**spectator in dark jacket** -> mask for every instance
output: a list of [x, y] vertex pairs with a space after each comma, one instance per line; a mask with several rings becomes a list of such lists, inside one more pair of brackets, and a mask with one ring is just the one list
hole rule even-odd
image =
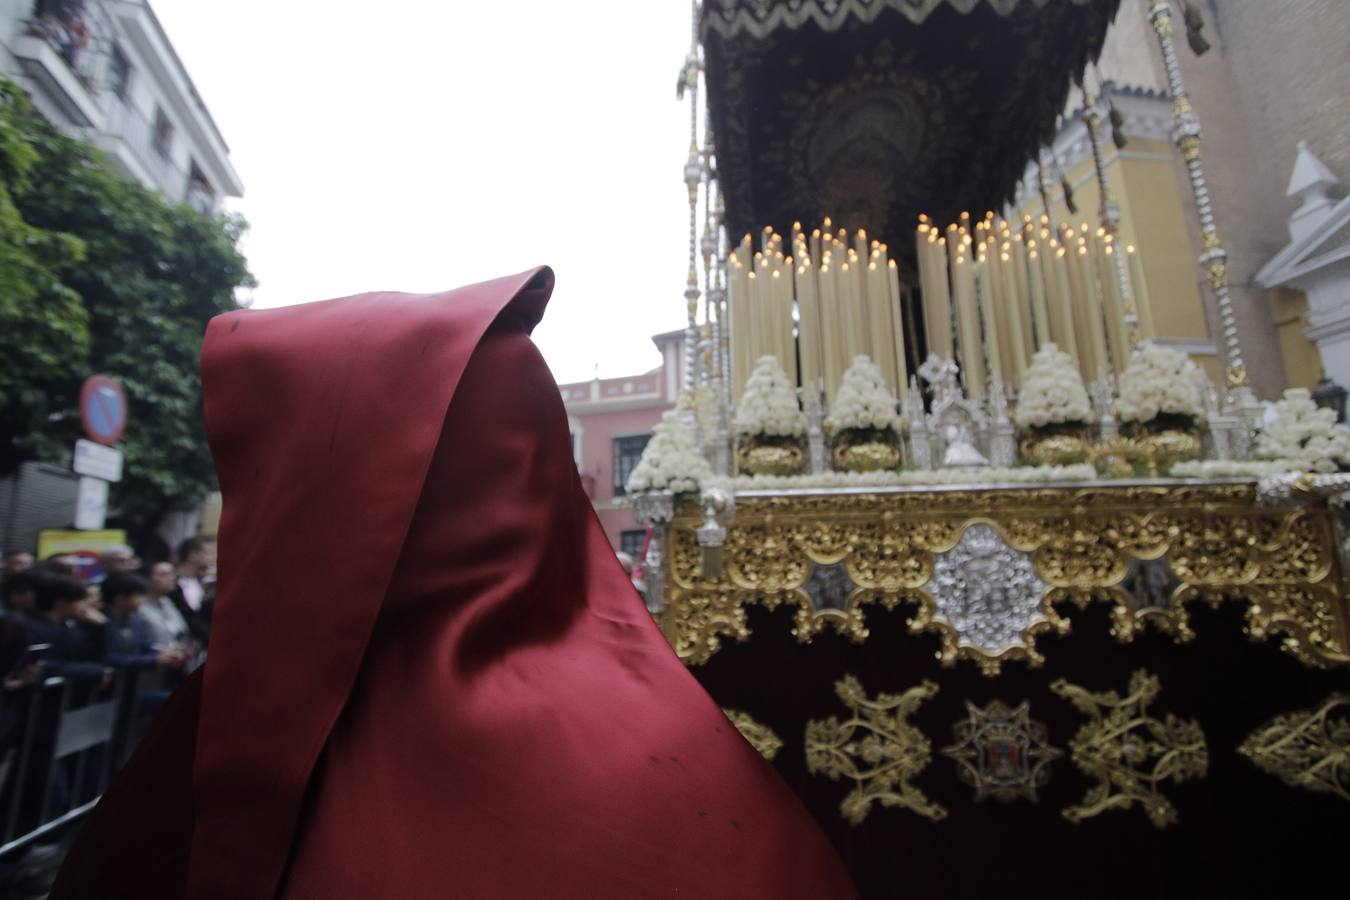
[[147, 584], [145, 579], [132, 573], [113, 572], [102, 583], [102, 594], [108, 621], [104, 629], [104, 662], [112, 668], [142, 670], [139, 695], [141, 711], [148, 711], [158, 707], [169, 694], [161, 675], [181, 668], [187, 658], [184, 649], [179, 645], [156, 646], [150, 624], [136, 612], [146, 596]]
[[210, 547], [203, 538], [194, 537], [183, 540], [178, 549], [177, 584], [168, 596], [187, 624], [192, 637], [203, 646], [207, 645], [210, 631], [211, 605], [203, 580], [210, 571]]
[[57, 574], [43, 573], [39, 579], [34, 613], [24, 617], [23, 624], [32, 642], [50, 644], [50, 649], [44, 665], [45, 674], [77, 678], [102, 678], [107, 668], [101, 663], [102, 647], [94, 645], [90, 635], [96, 634], [88, 605], [88, 588], [76, 578]]

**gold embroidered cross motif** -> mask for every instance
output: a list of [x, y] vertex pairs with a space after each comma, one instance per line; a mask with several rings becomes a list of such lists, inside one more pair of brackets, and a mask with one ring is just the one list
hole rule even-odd
[[[1276, 717], [1249, 736], [1239, 748], [1239, 752], [1250, 759], [1260, 768], [1292, 786], [1320, 793], [1329, 793], [1350, 802], [1350, 692], [1330, 695], [1319, 707]], [[1341, 715], [1333, 718], [1332, 713], [1338, 709]]]
[[834, 779], [847, 778], [855, 784], [840, 804], [841, 814], [853, 825], [862, 823], [874, 805], [905, 808], [935, 821], [946, 817], [946, 809], [932, 802], [909, 782], [931, 762], [931, 743], [907, 719], [926, 700], [936, 695], [939, 687], [927, 680], [901, 694], [882, 693], [869, 700], [859, 680], [850, 674], [834, 684], [837, 696], [851, 712], [851, 716], [842, 721], [835, 717], [807, 722], [805, 733], [805, 752], [809, 772]]
[[1168, 716], [1162, 721], [1150, 715], [1148, 708], [1160, 692], [1159, 678], [1139, 669], [1130, 679], [1129, 694], [1122, 698], [1113, 691], [1095, 693], [1060, 679], [1051, 685], [1051, 690], [1071, 702], [1090, 719], [1070, 741], [1070, 755], [1076, 766], [1099, 782], [1087, 792], [1082, 803], [1064, 810], [1064, 817], [1075, 823], [1113, 809], [1130, 809], [1138, 802], [1155, 826], [1164, 829], [1178, 820], [1175, 808], [1159, 789], [1166, 782], [1180, 783], [1208, 772], [1208, 753], [1205, 737], [1197, 721]]

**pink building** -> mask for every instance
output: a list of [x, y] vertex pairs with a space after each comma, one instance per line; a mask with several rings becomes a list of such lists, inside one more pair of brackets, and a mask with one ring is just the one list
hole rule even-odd
[[637, 557], [646, 534], [625, 500], [623, 486], [662, 415], [675, 405], [680, 390], [684, 334], [683, 330], [653, 336], [653, 341], [662, 354], [662, 366], [645, 374], [559, 385], [568, 416], [574, 454], [583, 482], [613, 547]]

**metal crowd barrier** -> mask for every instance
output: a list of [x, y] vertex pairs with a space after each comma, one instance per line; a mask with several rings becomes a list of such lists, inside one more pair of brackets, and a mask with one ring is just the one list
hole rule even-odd
[[86, 815], [95, 805], [126, 755], [137, 712], [136, 672], [109, 669], [106, 679], [47, 677], [27, 688], [8, 694], [2, 701], [19, 719], [10, 726], [15, 733], [0, 752], [0, 860]]

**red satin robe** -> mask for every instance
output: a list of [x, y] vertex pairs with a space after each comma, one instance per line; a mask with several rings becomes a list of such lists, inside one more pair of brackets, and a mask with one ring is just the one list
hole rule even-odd
[[671, 652], [622, 571], [579, 483], [558, 390], [528, 335], [553, 288], [551, 271], [542, 269], [437, 295], [374, 294], [282, 309], [230, 313], [211, 322], [202, 355], [207, 425], [225, 499], [218, 556], [221, 575], [208, 665], [176, 694], [92, 818], [67, 860], [52, 898], [222, 900], [381, 898], [844, 898], [855, 894], [832, 848], [772, 769], [745, 743]]

